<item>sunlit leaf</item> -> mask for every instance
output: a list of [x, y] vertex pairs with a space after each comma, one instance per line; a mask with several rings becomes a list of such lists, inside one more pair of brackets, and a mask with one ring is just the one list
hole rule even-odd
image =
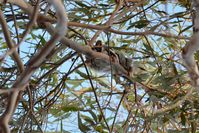
[[63, 110], [65, 112], [70, 112], [68, 111], [76, 112], [82, 109], [82, 108], [76, 105], [66, 105], [62, 107], [61, 110]]
[[85, 115], [81, 115], [82, 120], [83, 119], [88, 123], [92, 125], [95, 125], [95, 123], [91, 117], [90, 119], [90, 117]]

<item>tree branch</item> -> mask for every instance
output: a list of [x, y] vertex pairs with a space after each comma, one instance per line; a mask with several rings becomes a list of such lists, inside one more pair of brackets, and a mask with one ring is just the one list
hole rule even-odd
[[[45, 60], [48, 55], [55, 46], [55, 45], [65, 34], [67, 27], [67, 16], [65, 12], [65, 10], [61, 2], [61, 1], [48, 0], [49, 3], [53, 5], [57, 12], [58, 21], [57, 24], [55, 33], [42, 49], [34, 56], [30, 60], [30, 61], [27, 66], [27, 67], [21, 74], [14, 84], [13, 87], [14, 88], [18, 88], [25, 87], [32, 75], [35, 71]], [[19, 89], [15, 89], [9, 96], [9, 101], [6, 109], [2, 116], [1, 115], [0, 122], [1, 132], [8, 133], [10, 132], [9, 128], [8, 123], [18, 104], [19, 101], [18, 100]], [[20, 0], [12, 1], [13, 2], [15, 2], [19, 4], [18, 6], [24, 5], [27, 7], [31, 7], [25, 2]], [[30, 8], [28, 12], [31, 13], [28, 15], [31, 15], [32, 8]]]
[[182, 56], [187, 69], [190, 77], [191, 78], [191, 82], [192, 86], [196, 88], [199, 92], [199, 72], [198, 67], [195, 60], [194, 56], [195, 52], [199, 49], [199, 18], [199, 1], [197, 0], [193, 0], [193, 6], [195, 9], [195, 15], [193, 16], [194, 32], [194, 33], [191, 39], [182, 50]]
[[[9, 32], [7, 23], [4, 17], [2, 10], [0, 10], [0, 22], [2, 26], [2, 28], [6, 42], [10, 50], [11, 49], [15, 47], [15, 46], [12, 39], [11, 38], [10, 32]], [[24, 66], [23, 63], [20, 58], [18, 52], [17, 54], [16, 48], [13, 52], [12, 56], [17, 65], [20, 72], [21, 72], [24, 70]]]

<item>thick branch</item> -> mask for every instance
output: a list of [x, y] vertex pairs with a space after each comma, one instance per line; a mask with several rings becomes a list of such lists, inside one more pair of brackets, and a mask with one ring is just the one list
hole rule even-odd
[[[89, 46], [83, 46], [65, 37], [61, 39], [61, 43], [62, 43], [67, 46], [71, 48], [79, 53], [83, 54], [89, 57], [101, 59], [105, 61], [110, 62], [110, 57], [108, 55], [98, 52], [93, 51]], [[115, 70], [118, 70], [122, 73], [118, 73], [118, 74], [127, 75], [128, 72], [118, 63], [116, 62], [112, 62], [113, 67], [115, 67]], [[47, 23], [46, 26], [47, 27], [46, 30], [52, 35], [55, 31], [55, 30], [52, 26], [51, 24]]]
[[193, 20], [194, 26], [194, 34], [191, 39], [182, 50], [182, 56], [184, 60], [186, 67], [188, 71], [189, 75], [190, 76], [192, 85], [198, 90], [199, 90], [199, 72], [198, 67], [194, 58], [194, 54], [199, 48], [199, 31], [198, 33], [199, 29], [199, 1], [193, 0], [193, 7], [195, 7], [195, 15], [193, 19], [194, 21]]

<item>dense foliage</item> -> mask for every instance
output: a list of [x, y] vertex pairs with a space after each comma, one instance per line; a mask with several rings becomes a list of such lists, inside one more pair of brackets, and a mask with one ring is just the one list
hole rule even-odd
[[[134, 75], [128, 79], [121, 77], [116, 77], [110, 73], [98, 72], [87, 67], [85, 62], [86, 58], [84, 54], [69, 47], [61, 42], [56, 44], [56, 46], [47, 57], [45, 61], [32, 75], [26, 88], [21, 90], [19, 103], [9, 123], [11, 127], [12, 132], [72, 132], [116, 132], [120, 133], [127, 132], [161, 132], [176, 133], [199, 132], [199, 97], [197, 91], [191, 86], [189, 75], [181, 57], [182, 49], [193, 34], [193, 25], [192, 20], [194, 11], [193, 11], [189, 0], [170, 1], [158, 0], [127, 0], [123, 1], [105, 0], [62, 0], [68, 15], [69, 22], [66, 37], [82, 46], [93, 46], [97, 40], [101, 40], [103, 44], [133, 60], [134, 64]], [[11, 38], [15, 44], [21, 44], [17, 48], [17, 52], [24, 67], [25, 68], [32, 57], [48, 42], [50, 35], [42, 21], [41, 18], [37, 17], [37, 23], [31, 24], [33, 16], [30, 16], [28, 12], [13, 2], [15, 0], [9, 0], [0, 6], [7, 24]], [[1, 35], [0, 40], [1, 65], [0, 72], [0, 112], [2, 116], [8, 104], [8, 97], [9, 93], [2, 93], [6, 91], [13, 89], [13, 85], [20, 75], [22, 71], [9, 51], [10, 48], [2, 30], [0, 30]], [[50, 23], [54, 23], [57, 18], [56, 13], [53, 7], [47, 10], [49, 6], [45, 0], [28, 0], [28, 3], [35, 11], [51, 18]], [[199, 61], [199, 56], [196, 52], [194, 60]]]

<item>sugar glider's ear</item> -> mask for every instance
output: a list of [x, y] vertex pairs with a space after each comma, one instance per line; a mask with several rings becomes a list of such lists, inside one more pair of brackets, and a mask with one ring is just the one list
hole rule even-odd
[[102, 42], [101, 40], [98, 40], [95, 45], [92, 49], [97, 52], [102, 52], [103, 51], [103, 47]]
[[100, 40], [98, 40], [95, 45], [96, 46], [102, 46], [102, 41]]

